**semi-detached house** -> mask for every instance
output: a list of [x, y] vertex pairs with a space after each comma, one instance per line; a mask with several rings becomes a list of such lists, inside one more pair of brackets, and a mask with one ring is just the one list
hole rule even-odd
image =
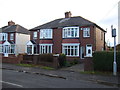
[[66, 12], [65, 14], [65, 18], [63, 18], [57, 19], [42, 25], [36, 27], [32, 29], [30, 29], [30, 41], [27, 42], [26, 49], [26, 53], [31, 54], [38, 54], [49, 53], [58, 54], [63, 53], [67, 55], [65, 56], [72, 57], [77, 57], [82, 59], [86, 57], [92, 57], [92, 53], [95, 51], [101, 51], [105, 50], [105, 30], [101, 28], [101, 27], [94, 23], [80, 16], [71, 17], [71, 12]]
[[2, 27], [0, 31], [0, 54], [4, 54], [2, 55], [8, 57], [10, 55], [14, 56], [22, 53], [25, 53], [26, 43], [29, 39], [30, 41], [30, 35], [29, 31], [25, 28], [19, 25], [14, 23], [13, 21], [9, 21], [7, 26]]

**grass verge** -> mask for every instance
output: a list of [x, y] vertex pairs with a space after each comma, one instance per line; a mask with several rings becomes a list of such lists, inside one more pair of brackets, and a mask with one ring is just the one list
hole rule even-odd
[[45, 66], [40, 65], [28, 64], [16, 64], [17, 66], [30, 67], [38, 67], [42, 69], [50, 70], [54, 70], [54, 68]]

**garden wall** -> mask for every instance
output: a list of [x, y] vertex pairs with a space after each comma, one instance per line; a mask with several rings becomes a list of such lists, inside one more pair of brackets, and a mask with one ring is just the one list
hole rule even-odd
[[51, 67], [58, 68], [59, 67], [58, 56], [53, 56], [50, 54], [45, 54], [43, 55], [24, 55], [23, 57], [23, 61], [20, 63], [34, 64], [38, 64]]
[[10, 57], [5, 57], [1, 55], [2, 57], [2, 63], [9, 63], [16, 64], [20, 63], [23, 59], [23, 55], [19, 54], [21, 55], [16, 56], [14, 55], [8, 56]]

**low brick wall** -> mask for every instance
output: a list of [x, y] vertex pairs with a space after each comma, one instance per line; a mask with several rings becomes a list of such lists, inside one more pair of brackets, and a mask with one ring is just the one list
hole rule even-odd
[[93, 71], [94, 70], [93, 67], [93, 63], [92, 59], [94, 58], [90, 57], [86, 57], [84, 60], [84, 71]]
[[2, 63], [9, 63], [16, 64], [20, 63], [23, 59], [23, 55], [19, 55], [17, 56], [11, 55], [13, 56], [6, 57], [2, 56]]
[[68, 57], [67, 55], [66, 60], [70, 62], [75, 60], [79, 62], [79, 63], [83, 63], [83, 59], [80, 59], [80, 57]]
[[34, 64], [38, 64], [51, 67], [56, 68], [60, 67], [59, 66], [58, 56], [57, 58], [57, 56], [53, 56], [53, 61], [51, 62], [44, 61], [40, 59], [40, 55], [24, 55], [23, 57], [23, 61], [20, 63], [27, 63]]

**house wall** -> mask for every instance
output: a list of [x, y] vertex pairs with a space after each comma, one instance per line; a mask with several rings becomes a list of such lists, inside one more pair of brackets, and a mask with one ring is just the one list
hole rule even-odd
[[39, 45], [40, 44], [53, 44], [53, 49], [52, 49], [54, 54], [58, 54], [62, 53], [62, 43], [80, 43], [80, 48], [81, 46], [84, 47], [85, 50], [84, 51], [86, 57], [86, 45], [88, 44], [92, 45], [92, 50], [95, 51], [101, 51], [102, 49], [103, 47], [104, 49], [104, 33], [102, 30], [103, 34], [103, 37], [101, 41], [101, 30], [95, 26], [82, 26], [84, 27], [79, 27], [82, 28], [89, 27], [90, 29], [90, 37], [83, 37], [83, 30], [80, 29], [79, 34], [79, 38], [62, 38], [62, 28], [54, 28], [53, 31], [53, 38], [51, 39], [40, 39], [39, 36], [40, 38], [39, 34], [40, 35], [38, 31], [38, 38], [35, 40], [33, 38], [33, 32], [35, 31], [31, 31], [31, 40], [32, 40], [37, 41], [35, 42]]
[[[96, 50], [95, 45], [95, 37], [94, 26], [85, 26], [90, 28], [90, 37], [83, 37], [83, 30], [80, 30], [80, 36], [79, 41], [80, 39], [80, 45], [84, 47], [85, 51], [84, 49], [85, 53], [86, 56], [86, 45], [88, 44], [92, 45], [92, 50], [95, 51]], [[85, 27], [84, 26], [84, 28], [85, 28]]]
[[16, 51], [15, 49], [16, 53], [16, 54], [21, 53], [25, 53], [26, 44], [30, 39], [30, 35], [24, 34], [16, 33]]
[[53, 52], [54, 54], [58, 54], [62, 53], [62, 28], [55, 28], [57, 29], [53, 29]]
[[[104, 36], [105, 38], [104, 33], [104, 32], [98, 28], [96, 26], [95, 30], [96, 36], [95, 35], [96, 39], [96, 51], [102, 51], [104, 48]], [[102, 33], [103, 35], [101, 35], [101, 31]], [[101, 39], [102, 37], [103, 39]]]

